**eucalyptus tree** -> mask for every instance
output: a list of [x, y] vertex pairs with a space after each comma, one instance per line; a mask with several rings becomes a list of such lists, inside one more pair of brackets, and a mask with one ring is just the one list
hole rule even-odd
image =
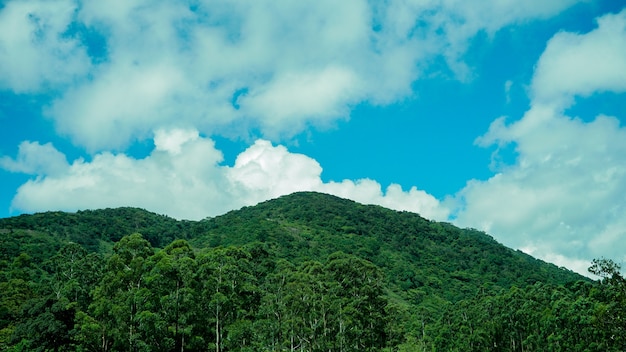
[[197, 269], [194, 251], [186, 240], [176, 240], [148, 259], [148, 264], [150, 271], [146, 273], [146, 283], [150, 290], [149, 305], [141, 316], [151, 328], [143, 330], [144, 339], [152, 346], [158, 346], [163, 350], [183, 351], [201, 344], [201, 338], [194, 338], [192, 331], [195, 315], [201, 313], [196, 310], [196, 282], [195, 273]]
[[150, 295], [150, 291], [145, 282], [146, 273], [150, 270], [147, 264], [148, 259], [154, 254], [154, 250], [148, 241], [143, 238], [141, 234], [136, 233], [124, 237], [114, 245], [114, 253], [109, 258], [105, 267], [105, 272], [99, 284], [93, 292], [94, 301], [90, 307], [92, 315], [100, 330], [99, 336], [101, 351], [120, 350], [131, 351], [148, 350], [145, 341], [141, 340], [140, 328], [142, 313], [146, 308]]
[[208, 250], [199, 255], [197, 261], [198, 299], [200, 311], [207, 313], [203, 325], [212, 326], [212, 331], [204, 330], [204, 336], [212, 341], [211, 347], [217, 352], [238, 349], [246, 349], [252, 345], [252, 326], [260, 300], [260, 295], [250, 262], [250, 254], [241, 248], [233, 247], [223, 248], [219, 247]]

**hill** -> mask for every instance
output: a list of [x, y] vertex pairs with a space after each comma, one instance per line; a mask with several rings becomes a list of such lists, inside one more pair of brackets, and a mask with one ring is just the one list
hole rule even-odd
[[429, 290], [428, 294], [442, 295], [451, 300], [463, 298], [467, 294], [474, 294], [482, 285], [496, 285], [501, 287], [524, 286], [538, 281], [558, 284], [585, 279], [576, 273], [536, 259], [519, 251], [512, 250], [496, 242], [491, 236], [476, 230], [458, 228], [450, 224], [426, 220], [415, 213], [394, 211], [379, 206], [365, 205], [326, 194], [303, 192], [264, 202], [252, 207], [248, 207], [202, 222], [202, 236], [193, 238], [191, 242], [198, 247], [222, 245], [242, 245], [256, 241], [268, 243], [279, 257], [291, 260], [322, 259], [334, 252], [340, 251], [361, 257], [386, 270], [388, 280], [394, 284], [398, 292], [416, 289]]
[[[305, 350], [418, 350], [530, 350], [542, 344], [539, 340], [570, 324], [578, 324], [579, 333], [556, 341], [561, 345], [583, 338], [609, 351], [603, 331], [590, 320], [581, 325], [579, 317], [592, 319], [605, 302], [598, 298], [598, 285], [581, 276], [501, 245], [486, 233], [425, 219], [414, 213], [394, 211], [318, 193], [300, 192], [200, 221], [180, 221], [140, 209], [128, 208], [81, 211], [76, 213], [51, 212], [0, 219], [0, 285], [9, 292], [0, 303], [0, 349], [42, 345], [54, 348], [78, 349], [93, 344], [92, 349], [191, 350], [240, 350], [242, 342], [249, 350], [280, 350], [298, 347]], [[42, 318], [56, 320], [55, 339], [43, 333]], [[582, 304], [577, 311], [560, 312], [559, 304]], [[561, 319], [560, 325], [537, 326], [554, 317]]]
[[[105, 253], [126, 234], [139, 233], [155, 247], [162, 248], [176, 239], [187, 239], [197, 248], [224, 246], [240, 246], [256, 242], [266, 243], [278, 257], [298, 263], [309, 259], [322, 260], [332, 253], [340, 251], [363, 258], [384, 269], [390, 282], [398, 292], [421, 288], [423, 295], [439, 294], [450, 300], [457, 300], [475, 293], [479, 287], [494, 285], [506, 288], [516, 285], [523, 286], [537, 282], [560, 284], [585, 279], [575, 273], [505, 247], [483, 232], [470, 229], [460, 229], [447, 223], [429, 221], [414, 213], [393, 211], [379, 206], [367, 205], [325, 194], [310, 192], [300, 192], [227, 213], [222, 216], [197, 222], [182, 221], [136, 208], [124, 208], [80, 211], [76, 213], [51, 212], [0, 219], [0, 229], [6, 234], [2, 237], [3, 259], [7, 260], [25, 250], [34, 258], [46, 258], [26, 245], [25, 237], [30, 237], [36, 243], [49, 243], [35, 246], [40, 249], [47, 246], [56, 251], [62, 243], [73, 242], [80, 244], [90, 251]], [[11, 233], [20, 235], [11, 242]]]

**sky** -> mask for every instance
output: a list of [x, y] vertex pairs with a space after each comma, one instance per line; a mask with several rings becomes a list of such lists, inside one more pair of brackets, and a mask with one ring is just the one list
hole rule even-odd
[[70, 211], [125, 206], [139, 207], [180, 219], [202, 219], [297, 191], [317, 191], [394, 209], [416, 212], [426, 218], [485, 231], [505, 245], [584, 274], [592, 259], [604, 257], [623, 263], [626, 257], [626, 0], [487, 0], [289, 1], [191, 0], [171, 2], [140, 0], [83, 1], [9, 0], [0, 3], [0, 217], [54, 210]]

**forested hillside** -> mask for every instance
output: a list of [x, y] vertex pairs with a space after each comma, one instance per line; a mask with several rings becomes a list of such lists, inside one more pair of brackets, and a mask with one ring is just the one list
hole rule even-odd
[[393, 351], [621, 351], [626, 348], [625, 325], [626, 286], [617, 265], [607, 259], [594, 262], [593, 270], [606, 278], [596, 283], [572, 272], [502, 246], [485, 233], [422, 219], [420, 215], [361, 204], [321, 193], [297, 193], [201, 221], [181, 221], [135, 208], [106, 209], [71, 213], [53, 212], [0, 219], [0, 350], [21, 351]]

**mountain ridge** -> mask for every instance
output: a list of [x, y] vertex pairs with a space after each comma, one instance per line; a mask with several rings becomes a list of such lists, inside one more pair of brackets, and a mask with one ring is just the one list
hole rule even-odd
[[[129, 332], [142, 330], [142, 343], [162, 351], [161, 336], [167, 336], [170, 345], [180, 347], [187, 340], [189, 350], [208, 351], [220, 343], [222, 351], [238, 350], [237, 345], [244, 342], [250, 351], [290, 349], [295, 337], [315, 351], [337, 350], [346, 338], [355, 344], [346, 350], [394, 351], [433, 350], [504, 351], [543, 350], [545, 340], [558, 335], [551, 350], [559, 350], [561, 345], [585, 351], [583, 342], [593, 340], [597, 350], [619, 350], [623, 341], [611, 339], [621, 328], [609, 319], [620, 319], [621, 285], [599, 284], [580, 275], [502, 245], [486, 233], [422, 218], [419, 214], [392, 210], [315, 192], [299, 192], [198, 221], [182, 221], [133, 207], [81, 211], [74, 213], [51, 212], [0, 219], [0, 286], [6, 294], [0, 301], [0, 349], [16, 346], [27, 350], [43, 344], [53, 351], [61, 345], [70, 348], [108, 341], [115, 349], [128, 350]], [[216, 305], [234, 304], [232, 312], [212, 317], [205, 312]], [[322, 329], [318, 323], [327, 319], [353, 327], [348, 331], [335, 324]], [[172, 314], [171, 307], [182, 307], [188, 319]], [[223, 327], [224, 339], [213, 329], [206, 324]], [[157, 325], [141, 325], [149, 318]], [[108, 306], [115, 307], [117, 313], [109, 314]], [[580, 334], [569, 334], [570, 329], [578, 329]], [[290, 320], [275, 319], [278, 313]], [[51, 336], [47, 326], [56, 326]], [[621, 276], [611, 282], [621, 283]]]
[[[126, 207], [78, 211], [74, 213], [48, 212], [0, 219], [0, 229], [25, 229], [48, 233], [60, 239], [78, 243], [91, 250], [99, 251], [104, 243], [117, 241], [125, 235], [139, 231], [154, 247], [163, 247], [175, 239], [186, 239], [199, 248], [223, 245], [243, 245], [258, 241], [272, 245], [288, 259], [297, 253], [313, 256], [328, 255], [338, 250], [364, 257], [372, 262], [382, 265], [390, 259], [385, 257], [389, 251], [396, 250], [402, 253], [403, 260], [415, 260], [417, 256], [426, 256], [427, 263], [419, 267], [433, 266], [441, 269], [438, 276], [462, 281], [480, 280], [474, 277], [478, 271], [487, 276], [488, 280], [508, 286], [489, 265], [498, 265], [503, 272], [512, 271], [529, 282], [514, 281], [519, 285], [542, 281], [541, 275], [525, 274], [535, 270], [547, 275], [560, 284], [585, 278], [572, 272], [502, 245], [491, 236], [475, 229], [462, 229], [448, 223], [426, 220], [416, 213], [393, 210], [376, 205], [367, 205], [332, 195], [315, 192], [297, 192], [199, 221], [179, 220], [138, 208]], [[404, 289], [424, 285], [414, 267], [399, 275], [404, 277]], [[509, 261], [484, 262], [491, 250]], [[277, 246], [280, 241], [290, 248]], [[437, 251], [448, 260], [437, 256]]]

